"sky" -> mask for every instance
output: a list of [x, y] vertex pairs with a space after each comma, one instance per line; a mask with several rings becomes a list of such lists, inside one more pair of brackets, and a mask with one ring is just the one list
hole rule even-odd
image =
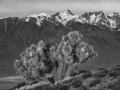
[[29, 15], [33, 14], [46, 13], [52, 15], [50, 14], [55, 14], [55, 13], [63, 11], [68, 9], [71, 10], [72, 13], [79, 15], [86, 13], [84, 12], [89, 12], [102, 11], [106, 13], [109, 13], [116, 12], [120, 13], [120, 0], [0, 0], [0, 18], [11, 17], [15, 16], [20, 17], [28, 16]]

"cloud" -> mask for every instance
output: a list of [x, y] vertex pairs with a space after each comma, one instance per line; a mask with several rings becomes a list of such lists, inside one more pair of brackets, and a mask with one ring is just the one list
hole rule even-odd
[[120, 13], [119, 9], [120, 7], [120, 0], [0, 0], [0, 17], [17, 16], [26, 16], [32, 14], [44, 13], [42, 12], [49, 14], [54, 14], [54, 13], [68, 9], [69, 9], [74, 13], [79, 15], [85, 13], [83, 12], [98, 11], [103, 11], [107, 13], [113, 12], [117, 12]]

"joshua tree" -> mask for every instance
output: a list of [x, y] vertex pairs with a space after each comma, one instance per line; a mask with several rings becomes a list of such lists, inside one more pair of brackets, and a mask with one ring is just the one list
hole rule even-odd
[[50, 77], [51, 78], [52, 77], [54, 81], [61, 80], [67, 77], [71, 76], [71, 75], [73, 71], [76, 66], [82, 63], [85, 63], [93, 59], [97, 55], [94, 51], [92, 46], [90, 46], [86, 43], [81, 40], [82, 36], [83, 37], [78, 31], [74, 31], [69, 33], [68, 34], [63, 36], [62, 39], [59, 44], [53, 45], [55, 46], [51, 46], [48, 44], [46, 44], [42, 41], [39, 42], [38, 45], [36, 45], [32, 44], [29, 48], [25, 48], [27, 49], [19, 56], [21, 56], [21, 60], [16, 60], [15, 62], [15, 66], [17, 70], [17, 72], [28, 80], [30, 80], [30, 81], [42, 79], [42, 77], [46, 77], [47, 78], [51, 81]]

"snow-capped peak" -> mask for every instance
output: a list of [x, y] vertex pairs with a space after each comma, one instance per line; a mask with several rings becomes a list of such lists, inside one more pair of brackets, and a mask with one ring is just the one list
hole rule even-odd
[[80, 17], [81, 20], [79, 21], [93, 25], [95, 25], [101, 27], [101, 25], [102, 25], [106, 26], [112, 30], [116, 28], [117, 28], [118, 24], [120, 24], [120, 18], [119, 14], [114, 12], [115, 13], [107, 14], [103, 13], [105, 12], [100, 11], [98, 12], [92, 12], [86, 13], [81, 16]]
[[70, 10], [65, 10], [61, 12], [60, 13], [60, 14], [65, 15], [75, 15], [73, 14], [72, 13]]
[[36, 19], [36, 24], [39, 26], [41, 26], [41, 23], [44, 18], [49, 17], [51, 16], [49, 15], [48, 15], [45, 13], [39, 13], [41, 14], [36, 14], [30, 15], [24, 18], [26, 22], [30, 22], [29, 21], [31, 17]]
[[41, 14], [36, 14], [30, 15], [27, 17], [32, 17], [36, 18], [44, 16], [46, 17], [51, 16], [46, 14], [47, 13], [39, 13]]
[[64, 11], [57, 13], [55, 17], [57, 21], [61, 22], [63, 25], [66, 25], [67, 22], [72, 19], [78, 18], [80, 16], [72, 14], [73, 13], [69, 10], [64, 10]]

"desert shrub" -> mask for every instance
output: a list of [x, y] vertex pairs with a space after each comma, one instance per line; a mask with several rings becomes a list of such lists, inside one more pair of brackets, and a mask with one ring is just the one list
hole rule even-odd
[[120, 76], [120, 71], [116, 71], [118, 70], [114, 71], [110, 71], [108, 75], [111, 77], [115, 77]]
[[105, 77], [107, 74], [108, 73], [104, 73], [101, 72], [94, 74], [94, 77], [101, 78]]
[[89, 70], [81, 70], [80, 69], [79, 74], [90, 72]]
[[33, 90], [56, 90], [61, 87], [63, 86], [61, 85], [55, 85], [57, 86], [54, 85], [50, 86], [52, 85], [47, 85], [41, 86], [40, 85], [36, 86]]
[[83, 74], [82, 77], [84, 79], [85, 79], [89, 78], [93, 76], [91, 72], [87, 72]]
[[107, 90], [103, 87], [99, 87], [98, 90]]
[[120, 84], [120, 77], [118, 78], [116, 78], [116, 80], [112, 82], [109, 82], [107, 86], [108, 88], [114, 90], [112, 89], [116, 90], [113, 88], [119, 88]]
[[15, 90], [12, 88], [8, 89], [11, 90]]
[[[35, 81], [41, 81], [44, 79], [42, 79], [43, 77], [47, 79], [51, 82], [54, 83], [54, 81], [62, 80], [63, 79], [67, 77], [71, 76], [74, 70], [74, 69], [78, 64], [85, 63], [93, 59], [97, 55], [94, 51], [92, 46], [90, 46], [86, 43], [81, 40], [81, 39], [83, 36], [77, 31], [73, 31], [62, 37], [62, 39], [59, 44], [56, 44], [52, 46], [49, 44], [45, 44], [42, 40], [36, 45], [33, 44], [29, 47], [23, 52], [22, 52], [20, 56], [21, 56], [21, 60], [16, 60], [15, 63], [15, 68], [16, 68], [18, 73], [24, 77], [30, 82]], [[49, 80], [51, 80], [52, 77], [54, 79], [53, 82]], [[88, 77], [90, 75], [89, 73]]]
[[116, 86], [111, 90], [120, 90], [120, 85], [116, 85], [118, 86]]
[[73, 76], [79, 75], [79, 73], [75, 72], [74, 72], [70, 75]]
[[15, 86], [12, 88], [10, 89], [12, 90], [19, 89], [19, 88], [24, 86], [27, 85], [25, 82], [20, 82], [22, 83], [19, 83]]
[[[50, 90], [50, 86], [49, 85], [39, 86], [39, 85], [32, 88], [27, 89], [29, 90]], [[51, 90], [53, 90], [52, 88]]]
[[68, 85], [63, 85], [56, 90], [69, 90], [70, 86]]
[[71, 85], [72, 86], [75, 88], [80, 87], [82, 84], [82, 80], [76, 80], [72, 82]]
[[89, 90], [87, 86], [82, 85], [82, 86], [77, 89], [79, 90]]
[[[70, 86], [69, 84], [65, 84], [61, 82], [59, 82], [59, 83], [51, 85], [52, 86], [47, 87], [46, 86], [44, 90], [67, 90], [71, 87]], [[41, 89], [40, 88], [40, 90], [41, 90]]]
[[116, 86], [115, 85], [114, 83], [110, 83], [106, 86], [110, 89], [112, 89]]
[[36, 84], [30, 85], [29, 85], [22, 87], [19, 89], [17, 90], [44, 90], [52, 85], [51, 84], [50, 82], [42, 81]]
[[115, 77], [120, 76], [120, 65], [118, 65], [114, 67], [109, 71], [108, 75], [111, 77]]
[[90, 82], [89, 87], [92, 87], [100, 83], [101, 81], [101, 79], [98, 78], [94, 79], [94, 80]]
[[102, 78], [106, 76], [107, 75], [109, 71], [105, 68], [98, 68], [98, 70], [94, 73], [94, 77], [98, 78]]
[[44, 88], [44, 90], [45, 90], [44, 86], [43, 88], [41, 87], [35, 87], [34, 90], [42, 90]]
[[72, 78], [70, 78], [66, 80], [61, 81], [65, 84], [71, 83], [74, 79]]
[[61, 84], [56, 84], [58, 85], [53, 85], [49, 87], [45, 87], [47, 88], [44, 90], [57, 90], [60, 86], [61, 88]]
[[31, 85], [39, 83], [37, 82], [39, 81], [34, 81], [29, 84]]
[[106, 68], [98, 68], [97, 71], [100, 72], [108, 73], [110, 71]]
[[117, 65], [112, 68], [110, 69], [113, 70], [120, 70], [120, 65]]

